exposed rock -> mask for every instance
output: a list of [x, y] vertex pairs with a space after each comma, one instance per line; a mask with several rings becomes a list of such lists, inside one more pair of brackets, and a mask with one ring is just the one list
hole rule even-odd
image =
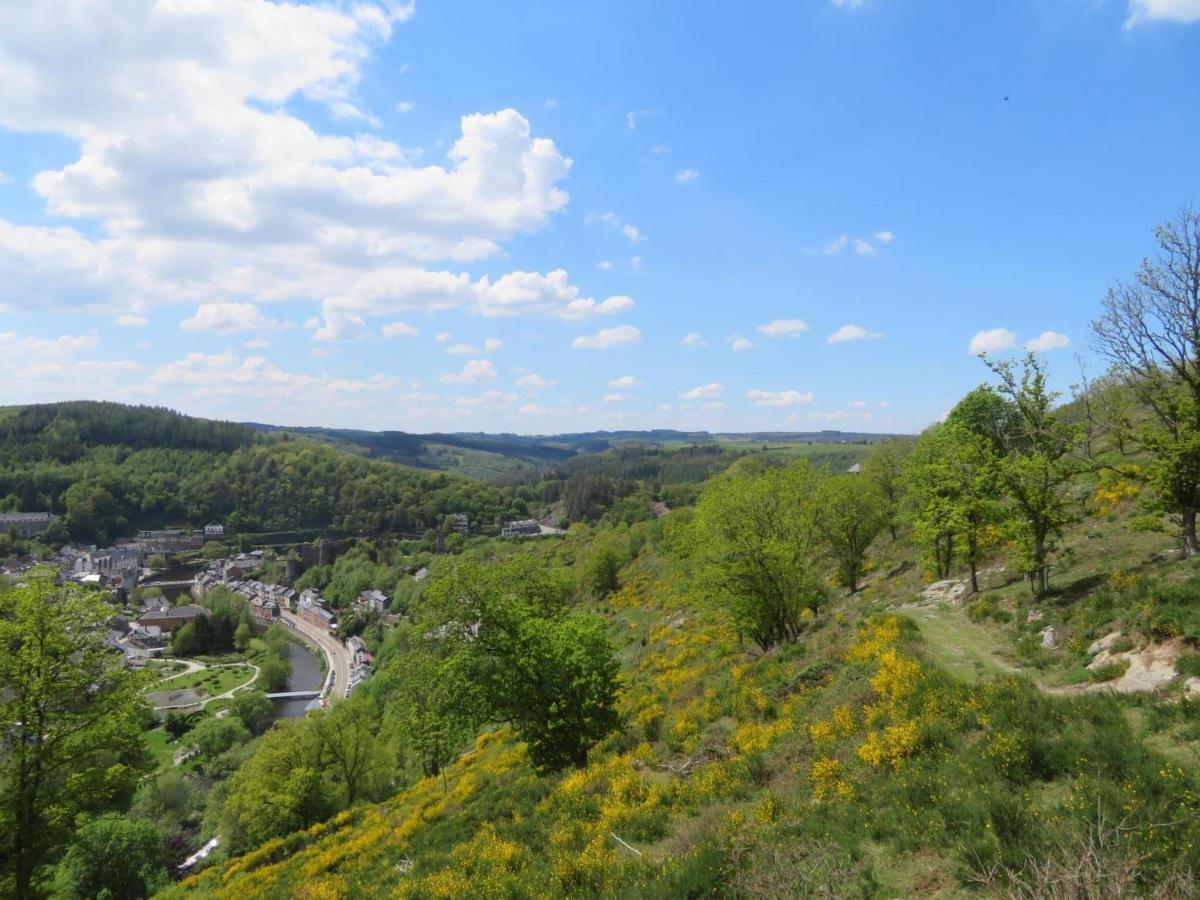
[[1108, 651], [1121, 636], [1121, 631], [1114, 631], [1092, 642], [1087, 649], [1088, 656], [1094, 656], [1102, 651]]
[[1041, 646], [1046, 649], [1054, 649], [1058, 648], [1059, 638], [1058, 630], [1053, 626], [1048, 626], [1040, 632], [1041, 640]]
[[1044, 617], [1043, 611], [1039, 610], [1032, 610], [1027, 614], [1026, 623], [1031, 624], [1041, 621]]
[[1151, 555], [1150, 559], [1154, 562], [1159, 562], [1184, 558], [1184, 551], [1180, 548], [1169, 548], [1157, 552]]
[[922, 592], [922, 597], [927, 601], [933, 603], [947, 603], [956, 606], [962, 598], [967, 593], [968, 587], [965, 581], [954, 579], [950, 579], [929, 584]]
[[1200, 695], [1200, 677], [1191, 676], [1184, 681], [1184, 692], [1186, 697], [1191, 698]]
[[1141, 650], [1122, 651], [1114, 653], [1107, 649], [1102, 649], [1088, 665], [1088, 669], [1094, 671], [1111, 662], [1128, 661], [1129, 667], [1120, 678], [1093, 687], [1111, 690], [1120, 693], [1139, 693], [1153, 691], [1175, 679], [1178, 675], [1174, 665], [1184, 647], [1183, 639], [1176, 638], [1161, 644], [1152, 644]]

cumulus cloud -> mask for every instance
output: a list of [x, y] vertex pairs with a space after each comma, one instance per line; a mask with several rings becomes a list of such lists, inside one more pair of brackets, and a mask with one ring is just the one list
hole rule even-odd
[[1025, 349], [1032, 352], [1043, 352], [1070, 347], [1071, 342], [1067, 335], [1048, 330], [1026, 342]]
[[1147, 22], [1162, 21], [1184, 24], [1200, 22], [1200, 0], [1129, 0], [1128, 15], [1125, 25], [1128, 28]]
[[520, 315], [539, 314], [575, 321], [597, 315], [610, 315], [627, 312], [634, 307], [634, 301], [627, 296], [617, 295], [598, 301], [592, 298], [581, 296], [579, 288], [569, 283], [568, 272], [558, 269], [545, 274], [518, 271], [505, 275], [493, 283], [485, 276], [474, 288], [480, 313], [486, 317], [508, 317]]
[[689, 183], [699, 178], [701, 174], [699, 170], [690, 168], [681, 168], [674, 173], [674, 182], [681, 185]]
[[399, 101], [395, 107], [396, 112], [403, 114], [411, 113], [415, 108], [415, 104], [410, 101]]
[[[572, 164], [549, 139], [533, 134], [528, 121], [515, 109], [466, 115], [444, 161], [420, 166], [406, 147], [370, 134], [329, 133], [294, 114], [294, 101], [322, 104], [335, 119], [373, 121], [356, 92], [363, 66], [412, 7], [386, 0], [325, 4], [247, 2], [185, 3], [148, 0], [81, 0], [68, 16], [53, 2], [0, 5], [0, 128], [62, 136], [79, 146], [78, 157], [61, 167], [40, 172], [30, 182], [52, 216], [89, 221], [88, 230], [23, 226], [0, 220], [0, 276], [13, 298], [43, 304], [107, 306], [114, 314], [159, 304], [331, 299], [383, 294], [432, 260], [472, 261], [495, 255], [516, 234], [540, 229], [569, 199], [558, 186]], [[409, 289], [408, 302], [423, 310], [470, 299], [448, 273], [430, 273], [450, 290]], [[334, 304], [324, 312], [363, 317], [367, 310]]]
[[[842, 234], [821, 244], [805, 246], [802, 250], [809, 255], [835, 256], [848, 249], [853, 249], [854, 253], [860, 256], [869, 256], [877, 253], [878, 249], [869, 239]], [[882, 230], [876, 232], [872, 235], [876, 241], [886, 247], [894, 240], [895, 236], [891, 231]]]
[[443, 383], [452, 384], [471, 384], [482, 381], [491, 382], [496, 380], [497, 374], [492, 360], [480, 359], [478, 360], [470, 360], [466, 362], [461, 372], [442, 375], [440, 379]]
[[384, 338], [391, 338], [416, 336], [419, 332], [416, 328], [402, 321], [396, 321], [385, 324], [380, 332]]
[[791, 319], [789, 320], [775, 320], [757, 327], [759, 332], [769, 337], [796, 337], [809, 330], [808, 324], [801, 319]]
[[788, 407], [808, 404], [814, 400], [813, 392], [801, 392], [797, 390], [790, 390], [772, 391], [753, 389], [746, 392], [747, 399], [751, 400], [756, 406], [771, 407]]
[[230, 302], [218, 302], [200, 305], [193, 316], [181, 322], [181, 329], [187, 331], [211, 331], [224, 335], [242, 332], [267, 330], [278, 327], [280, 322], [265, 318], [258, 306], [252, 303]]
[[703, 335], [697, 332], [689, 332], [681, 341], [682, 345], [690, 349], [697, 349], [709, 346], [708, 341], [704, 339]]
[[466, 343], [457, 343], [447, 348], [446, 352], [453, 355], [470, 355], [489, 354], [498, 350], [502, 346], [502, 342], [499, 338], [489, 337], [483, 343], [482, 347]]
[[603, 350], [615, 347], [637, 343], [641, 336], [641, 331], [636, 326], [625, 325], [607, 329], [602, 329], [592, 336], [578, 336], [571, 343], [572, 347], [578, 349], [592, 349]]
[[881, 243], [885, 245], [890, 245], [895, 238], [894, 233], [888, 230], [874, 232], [874, 237]]
[[970, 354], [975, 355], [1000, 352], [1012, 348], [1016, 343], [1016, 334], [1007, 328], [996, 328], [977, 332], [970, 340], [968, 349]]
[[609, 393], [604, 395], [602, 402], [608, 404], [624, 402], [626, 398], [624, 394], [617, 392]]
[[556, 382], [547, 380], [539, 374], [531, 372], [520, 376], [516, 380], [517, 386], [531, 391], [544, 389], [551, 386]]
[[147, 325], [149, 321], [148, 317], [130, 314], [126, 314], [114, 318], [114, 324], [120, 327], [143, 327]]
[[722, 396], [725, 389], [721, 383], [714, 382], [696, 387], [680, 395], [681, 399], [688, 400], [714, 399]]
[[597, 268], [602, 271], [612, 271], [614, 267], [612, 262], [609, 260], [602, 260], [597, 263]]
[[626, 389], [633, 387], [637, 384], [634, 376], [630, 375], [625, 375], [609, 380], [608, 385], [611, 388]]
[[736, 352], [744, 352], [753, 348], [753, 343], [748, 339], [740, 336], [736, 336], [731, 339], [731, 349]]
[[852, 341], [875, 339], [882, 338], [882, 333], [870, 330], [855, 324], [848, 324], [839, 328], [827, 338], [827, 343], [831, 344]]

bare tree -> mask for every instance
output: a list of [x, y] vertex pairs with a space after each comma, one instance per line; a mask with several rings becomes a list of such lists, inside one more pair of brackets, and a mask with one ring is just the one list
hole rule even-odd
[[1200, 504], [1200, 213], [1188, 208], [1173, 221], [1156, 228], [1158, 252], [1153, 260], [1145, 259], [1132, 280], [1115, 284], [1106, 297], [1102, 316], [1092, 324], [1095, 348], [1123, 375], [1141, 403], [1153, 414], [1154, 424], [1140, 430], [1139, 440], [1157, 458], [1153, 479], [1166, 506], [1179, 517], [1186, 553], [1197, 553], [1196, 519]]

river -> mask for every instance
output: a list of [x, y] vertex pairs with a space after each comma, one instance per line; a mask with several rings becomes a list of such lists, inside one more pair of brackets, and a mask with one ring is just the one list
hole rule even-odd
[[[288, 647], [289, 660], [291, 664], [291, 673], [288, 684], [288, 691], [297, 691], [320, 690], [323, 683], [323, 676], [317, 659], [307, 647], [299, 643], [289, 642]], [[293, 718], [302, 716], [312, 700], [303, 699], [301, 700], [274, 700], [275, 707], [274, 719]]]

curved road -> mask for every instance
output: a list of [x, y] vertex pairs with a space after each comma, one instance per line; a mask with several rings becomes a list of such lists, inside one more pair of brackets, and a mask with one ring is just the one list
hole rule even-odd
[[346, 698], [350, 672], [350, 655], [348, 650], [337, 638], [309, 623], [287, 610], [283, 610], [280, 615], [286, 624], [318, 646], [325, 655], [328, 667], [334, 674], [334, 681], [330, 696], [337, 698]]

